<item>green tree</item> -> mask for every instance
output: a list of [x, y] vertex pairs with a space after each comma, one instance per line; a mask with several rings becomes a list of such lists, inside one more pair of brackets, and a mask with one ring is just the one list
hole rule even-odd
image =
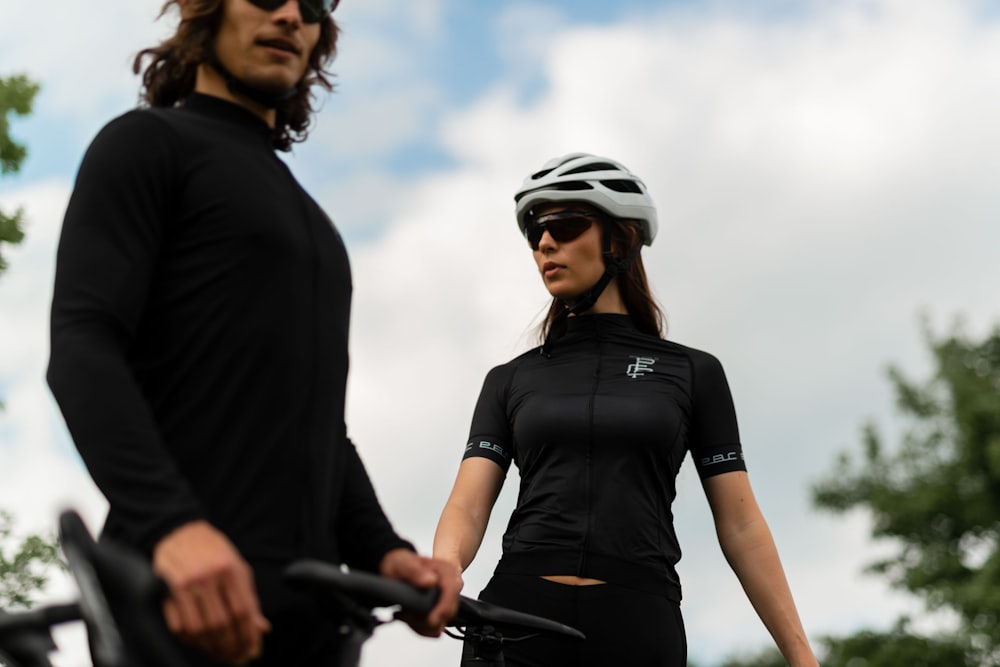
[[908, 618], [901, 618], [889, 632], [863, 630], [844, 638], [826, 638], [822, 642], [826, 649], [822, 664], [826, 667], [898, 667], [902, 665], [909, 667], [978, 667], [981, 663], [976, 651], [970, 649], [963, 637], [924, 637], [910, 631]]
[[[896, 367], [888, 369], [903, 427], [893, 447], [873, 422], [864, 427], [862, 452], [840, 455], [832, 474], [814, 486], [814, 500], [818, 507], [840, 513], [861, 507], [871, 513], [873, 538], [891, 542], [895, 548], [890, 555], [869, 565], [868, 570], [922, 600], [929, 611], [953, 611], [959, 622], [955, 635], [929, 638], [907, 633], [905, 618], [887, 633], [861, 632], [851, 637], [827, 641], [832, 659], [823, 662], [827, 667], [863, 665], [867, 667], [895, 664], [1000, 665], [1000, 489], [1000, 326], [978, 341], [956, 324], [948, 334], [938, 337], [925, 325], [925, 336], [935, 367], [928, 379], [912, 380]], [[932, 653], [941, 659], [915, 661]], [[851, 654], [866, 660], [850, 663]]]
[[[820, 639], [816, 648], [820, 664], [827, 667], [978, 667], [982, 664], [963, 638], [935, 637], [920, 636], [910, 631], [908, 618], [901, 618], [890, 631], [862, 630], [845, 637], [827, 637]], [[722, 663], [719, 667], [787, 667], [787, 663], [775, 648], [768, 648], [755, 655], [744, 658], [732, 658]]]
[[[0, 510], [0, 609], [11, 607], [27, 607], [31, 605], [34, 593], [42, 589], [48, 581], [47, 573], [52, 566], [62, 567], [56, 540], [37, 535], [30, 535], [20, 539], [15, 535], [12, 516], [8, 511]], [[15, 544], [13, 551], [8, 552], [9, 544]]]
[[[0, 508], [0, 608], [15, 606], [30, 606], [32, 595], [47, 583], [46, 571], [54, 564], [60, 564], [56, 539], [32, 534], [19, 540], [15, 535], [12, 515]], [[0, 79], [0, 175], [15, 173], [19, 170], [27, 154], [27, 148], [10, 138], [10, 114], [23, 116], [31, 113], [33, 100], [40, 87], [23, 74]], [[23, 240], [23, 209], [9, 213], [0, 208], [0, 275], [8, 267], [3, 255], [4, 244], [17, 244]], [[14, 544], [13, 553], [7, 551]], [[0, 411], [4, 405], [0, 399]]]
[[[10, 114], [16, 114], [22, 117], [31, 113], [33, 100], [39, 89], [38, 85], [22, 74], [6, 78], [0, 78], [0, 176], [15, 173], [20, 169], [28, 151], [25, 146], [14, 141], [10, 135]], [[9, 213], [0, 208], [0, 275], [8, 267], [3, 255], [4, 243], [17, 244], [23, 239], [23, 212], [21, 208]]]
[[787, 664], [779, 651], [773, 647], [769, 647], [753, 655], [745, 657], [732, 657], [725, 660], [719, 667], [787, 667]]

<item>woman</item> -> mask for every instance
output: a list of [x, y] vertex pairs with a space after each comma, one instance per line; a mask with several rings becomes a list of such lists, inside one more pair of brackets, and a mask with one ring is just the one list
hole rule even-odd
[[537, 267], [554, 301], [542, 326], [543, 344], [488, 373], [473, 417], [469, 442], [452, 492], [439, 520], [433, 554], [466, 570], [476, 554], [510, 463], [517, 463], [521, 478], [519, 497], [503, 539], [503, 555], [480, 599], [558, 620], [584, 631], [588, 641], [580, 643], [538, 637], [506, 646], [507, 664], [546, 667], [561, 665], [686, 665], [686, 642], [680, 609], [681, 589], [675, 566], [681, 555], [670, 513], [678, 468], [690, 450], [710, 504], [722, 550], [785, 658], [792, 667], [817, 665], [802, 627], [770, 533], [753, 496], [744, 464], [731, 395], [720, 363], [712, 355], [662, 339], [662, 313], [651, 297], [639, 250], [653, 241], [657, 232], [656, 212], [643, 182], [616, 161], [576, 152], [553, 160], [527, 179], [515, 197], [517, 222], [532, 248]]

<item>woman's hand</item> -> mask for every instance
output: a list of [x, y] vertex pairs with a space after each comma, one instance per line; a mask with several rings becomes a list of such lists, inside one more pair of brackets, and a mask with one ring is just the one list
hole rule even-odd
[[425, 617], [409, 614], [402, 614], [401, 618], [417, 633], [429, 637], [437, 637], [442, 633], [447, 622], [458, 612], [458, 599], [463, 583], [460, 571], [455, 565], [443, 560], [425, 557], [401, 548], [392, 550], [384, 556], [380, 565], [380, 574], [388, 578], [407, 582], [419, 588], [437, 588], [440, 592], [436, 605]]

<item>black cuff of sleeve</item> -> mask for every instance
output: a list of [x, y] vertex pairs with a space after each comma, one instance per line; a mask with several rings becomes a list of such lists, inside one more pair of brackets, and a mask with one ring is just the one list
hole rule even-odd
[[508, 447], [488, 437], [473, 437], [467, 444], [463, 456], [463, 460], [468, 458], [479, 457], [486, 458], [493, 461], [499, 465], [505, 473], [508, 471], [511, 463], [511, 453]]
[[693, 454], [695, 465], [701, 479], [703, 479], [727, 472], [740, 471], [747, 471], [741, 445], [737, 443], [704, 449]]
[[386, 554], [396, 549], [403, 548], [415, 553], [417, 552], [415, 545], [397, 536], [393, 539], [385, 541], [363, 553], [355, 552], [345, 557], [344, 561], [349, 567], [378, 574], [380, 570], [380, 565]]

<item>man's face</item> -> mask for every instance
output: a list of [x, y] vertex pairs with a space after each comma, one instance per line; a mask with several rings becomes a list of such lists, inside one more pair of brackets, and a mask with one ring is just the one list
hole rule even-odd
[[308, 66], [309, 57], [320, 37], [320, 23], [303, 23], [297, 0], [289, 0], [277, 9], [270, 11], [259, 8], [247, 0], [224, 0], [223, 18], [215, 41], [216, 56], [229, 71], [249, 85], [267, 92], [282, 93], [292, 89], [302, 78]]

